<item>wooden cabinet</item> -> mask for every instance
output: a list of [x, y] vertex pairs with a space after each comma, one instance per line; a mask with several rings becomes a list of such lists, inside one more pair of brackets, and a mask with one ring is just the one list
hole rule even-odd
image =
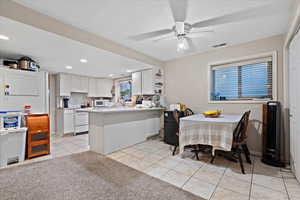
[[32, 114], [25, 116], [26, 118], [26, 125], [28, 129], [27, 139], [26, 152], [26, 158], [30, 158], [42, 155], [49, 154], [50, 152], [50, 127], [49, 118], [48, 114]]
[[134, 96], [138, 95], [142, 95], [142, 72], [135, 72], [133, 73], [132, 74], [132, 95]]
[[59, 74], [57, 78], [57, 82], [58, 94], [60, 96], [69, 96], [71, 95], [72, 83], [72, 79], [71, 75], [65, 74]]
[[142, 94], [145, 95], [153, 95], [155, 94], [154, 89], [154, 80], [153, 71], [151, 70], [144, 70], [146, 71], [142, 71]]

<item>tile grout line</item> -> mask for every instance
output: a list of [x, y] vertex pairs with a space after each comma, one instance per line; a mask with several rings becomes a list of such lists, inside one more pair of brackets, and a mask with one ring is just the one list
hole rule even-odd
[[183, 188], [190, 179], [201, 169], [204, 165], [205, 164], [201, 165], [201, 167], [199, 167], [199, 169], [194, 172], [184, 183], [181, 187], [182, 190]]
[[287, 194], [288, 200], [292, 199], [291, 198], [289, 193], [287, 187], [285, 179], [282, 174], [281, 174], [285, 188]]
[[252, 188], [253, 178], [254, 169], [255, 165], [255, 160], [257, 159], [253, 159], [253, 163], [251, 171], [252, 174], [251, 175], [250, 187], [249, 192], [249, 200], [251, 199]]
[[223, 173], [221, 177], [216, 185], [216, 186], [214, 190], [209, 199], [210, 200], [214, 197], [215, 194], [217, 189], [219, 186], [222, 179], [224, 178], [225, 174], [225, 173], [228, 169], [228, 164], [227, 166]]

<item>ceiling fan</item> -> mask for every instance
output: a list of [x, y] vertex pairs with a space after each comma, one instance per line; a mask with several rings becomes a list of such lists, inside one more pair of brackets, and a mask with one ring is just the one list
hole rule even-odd
[[177, 39], [177, 51], [195, 50], [196, 47], [192, 39], [193, 38], [203, 37], [203, 35], [210, 34], [214, 32], [213, 30], [203, 30], [203, 28], [207, 28], [213, 26], [236, 22], [265, 16], [276, 13], [275, 9], [281, 8], [278, 6], [273, 6], [267, 5], [237, 12], [230, 14], [218, 17], [200, 21], [192, 24], [187, 22], [186, 21], [188, 6], [188, 0], [169, 0], [169, 2], [175, 24], [172, 28], [168, 29], [164, 29], [132, 36], [130, 38], [136, 41], [141, 41], [151, 39], [156, 42], [159, 41]]

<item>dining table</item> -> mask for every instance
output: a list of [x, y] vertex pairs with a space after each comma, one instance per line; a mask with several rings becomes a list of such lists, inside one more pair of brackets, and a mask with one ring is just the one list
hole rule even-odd
[[210, 118], [206, 117], [202, 114], [196, 114], [186, 117], [180, 118], [179, 129], [179, 152], [180, 154], [184, 152], [184, 147], [188, 145], [197, 145], [199, 144], [212, 146], [212, 154], [214, 155], [215, 150], [231, 151], [233, 139], [233, 134], [234, 130], [237, 126], [242, 117], [242, 114], [223, 114], [216, 118]]

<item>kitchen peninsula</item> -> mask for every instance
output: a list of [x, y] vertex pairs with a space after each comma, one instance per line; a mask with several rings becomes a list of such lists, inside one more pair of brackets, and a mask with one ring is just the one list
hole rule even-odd
[[146, 108], [124, 107], [116, 107], [112, 108], [90, 109], [80, 109], [77, 111], [89, 112], [89, 140], [90, 150], [99, 153], [104, 154], [108, 154], [138, 143], [145, 141], [148, 137], [159, 133], [160, 127], [160, 119], [162, 112], [162, 108]]

